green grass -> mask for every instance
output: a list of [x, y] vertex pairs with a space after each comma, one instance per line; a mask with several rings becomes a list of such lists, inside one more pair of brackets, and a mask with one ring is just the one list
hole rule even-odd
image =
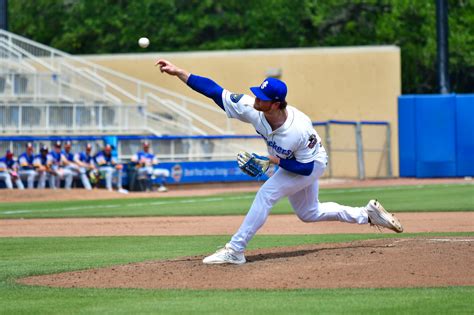
[[[148, 260], [163, 259], [183, 256], [207, 254], [228, 240], [228, 236], [177, 237], [95, 237], [73, 238], [0, 238], [0, 314], [158, 314], [316, 314], [352, 313], [357, 314], [470, 314], [474, 306], [472, 299], [474, 287], [421, 288], [407, 289], [358, 289], [268, 290], [152, 290], [130, 289], [67, 289], [23, 286], [14, 283], [14, 279], [24, 276], [59, 272]], [[363, 235], [314, 235], [292, 236], [257, 236], [252, 242], [250, 248], [258, 248], [322, 242], [337, 242], [364, 239], [395, 237], [392, 233]], [[474, 233], [437, 233], [432, 235], [474, 236]], [[405, 234], [396, 237], [412, 237], [416, 235]]]
[[[170, 216], [193, 215], [241, 215], [246, 213], [251, 204], [255, 194], [250, 193], [228, 195], [226, 194], [208, 197], [198, 197], [127, 199], [72, 201], [62, 201], [19, 203], [1, 203], [0, 208], [0, 218], [92, 217], [123, 216]], [[320, 202], [334, 201], [341, 204], [359, 206], [365, 205], [369, 199], [379, 199], [387, 209], [394, 212], [413, 211], [474, 211], [474, 184], [452, 184], [445, 185], [405, 186], [349, 189], [321, 189], [320, 196]], [[272, 213], [279, 214], [294, 213], [286, 198], [273, 207]]]
[[[161, 237], [4, 238], [0, 238], [0, 314], [232, 314], [401, 314], [472, 314], [474, 287], [375, 289], [252, 290], [155, 290], [133, 289], [68, 289], [24, 286], [15, 283], [15, 279], [26, 276], [52, 273], [150, 260], [209, 254], [228, 240], [229, 236], [195, 236]], [[88, 201], [60, 201], [28, 203], [4, 203], [0, 205], [0, 219], [9, 218], [138, 216], [179, 215], [217, 215], [246, 214], [255, 194], [248, 193], [207, 197], [139, 199], [123, 199]], [[466, 184], [441, 185], [390, 187], [351, 189], [322, 189], [320, 196], [321, 202], [332, 201], [348, 205], [365, 205], [368, 199], [377, 198], [393, 211], [474, 211], [474, 185]], [[436, 233], [432, 234], [390, 234], [258, 236], [250, 243], [249, 249], [323, 242], [333, 242], [392, 237], [411, 237], [421, 235], [438, 235], [473, 236], [474, 233]], [[293, 213], [287, 200], [283, 200], [274, 208], [273, 213]]]

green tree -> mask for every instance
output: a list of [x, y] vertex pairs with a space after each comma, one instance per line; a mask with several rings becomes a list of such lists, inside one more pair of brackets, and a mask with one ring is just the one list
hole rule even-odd
[[[404, 93], [437, 93], [436, 74], [436, 17], [434, 1], [418, 0], [334, 0], [330, 1], [310, 0], [228, 0], [224, 1], [206, 0], [18, 0], [10, 2], [10, 29], [14, 32], [73, 54], [122, 53], [142, 51], [137, 44], [138, 37], [148, 36], [152, 43], [150, 49], [154, 51], [176, 51], [230, 49], [339, 46], [364, 45], [396, 45], [401, 48], [402, 60], [402, 88]], [[474, 23], [474, 0], [449, 0], [449, 20], [450, 74], [452, 90], [457, 93], [474, 92], [474, 33], [471, 28]]]

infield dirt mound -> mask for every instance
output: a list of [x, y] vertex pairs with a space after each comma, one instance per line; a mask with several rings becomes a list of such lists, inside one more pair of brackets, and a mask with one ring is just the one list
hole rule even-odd
[[201, 261], [203, 257], [186, 257], [179, 259], [129, 264], [104, 268], [24, 278], [17, 281], [23, 284], [59, 287], [127, 288], [202, 289], [243, 289], [346, 288], [415, 287], [460, 286], [474, 285], [474, 238], [432, 238], [388, 239], [321, 244], [247, 251], [248, 263], [240, 266], [228, 265], [203, 265]]

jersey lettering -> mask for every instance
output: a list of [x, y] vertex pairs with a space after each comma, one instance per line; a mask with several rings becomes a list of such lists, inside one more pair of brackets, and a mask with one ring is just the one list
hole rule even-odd
[[284, 155], [291, 155], [292, 153], [292, 151], [288, 149], [289, 150], [286, 150], [277, 145], [276, 142], [272, 141], [267, 141], [267, 145], [272, 148], [278, 153]]

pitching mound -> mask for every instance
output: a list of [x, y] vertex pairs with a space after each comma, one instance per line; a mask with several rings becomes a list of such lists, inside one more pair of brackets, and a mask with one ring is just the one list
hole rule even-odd
[[346, 243], [310, 245], [249, 251], [247, 255], [248, 263], [240, 266], [230, 265], [205, 265], [201, 263], [202, 257], [188, 257], [173, 260], [144, 262], [104, 268], [24, 278], [17, 281], [22, 284], [61, 287], [128, 288], [231, 289], [249, 288], [271, 289], [316, 288], [355, 288], [410, 287], [463, 286], [474, 285], [474, 238], [415, 238], [413, 239], [392, 239], [361, 241]]

